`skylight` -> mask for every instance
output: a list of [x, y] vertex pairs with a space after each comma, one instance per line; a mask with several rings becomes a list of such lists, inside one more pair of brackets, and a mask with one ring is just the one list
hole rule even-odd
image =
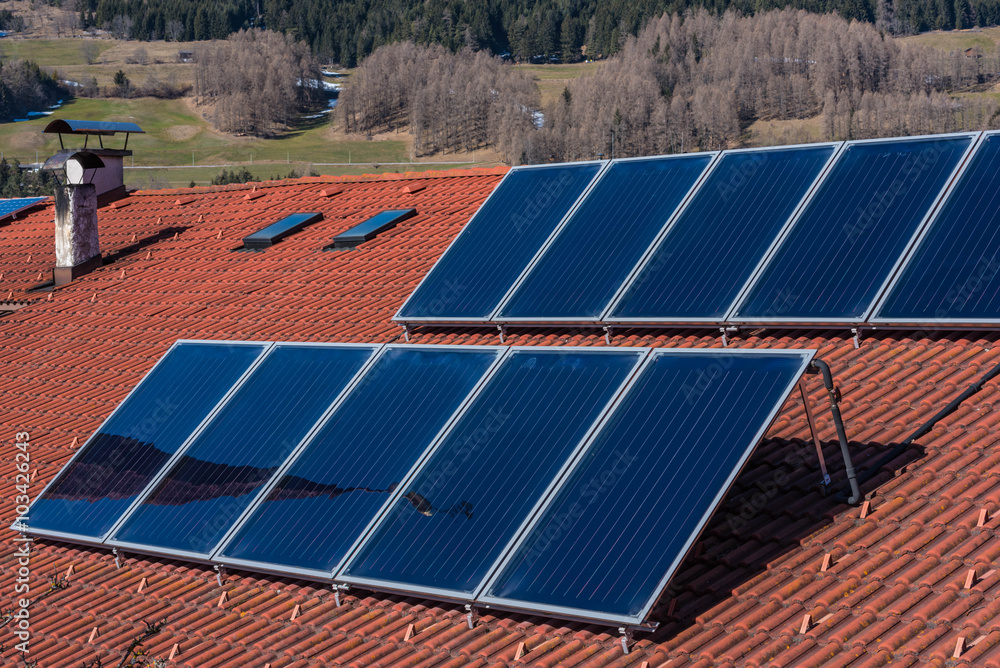
[[399, 209], [397, 210], [385, 210], [344, 232], [336, 236], [333, 240], [333, 244], [326, 248], [331, 250], [353, 248], [396, 226], [400, 222], [412, 217], [417, 213], [415, 209]]
[[306, 226], [322, 219], [323, 213], [296, 213], [279, 220], [248, 236], [243, 238], [244, 249], [255, 250], [263, 250], [273, 245], [282, 239], [301, 230]]

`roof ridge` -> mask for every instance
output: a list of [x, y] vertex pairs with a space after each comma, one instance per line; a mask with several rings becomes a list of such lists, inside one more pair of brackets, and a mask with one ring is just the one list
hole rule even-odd
[[247, 190], [254, 188], [272, 188], [331, 183], [344, 183], [445, 178], [460, 176], [488, 176], [506, 173], [511, 168], [502, 165], [493, 167], [460, 168], [443, 170], [410, 171], [402, 173], [347, 175], [335, 176], [331, 175], [307, 176], [290, 179], [278, 179], [217, 186], [198, 186], [191, 188], [146, 189], [131, 191], [129, 196], [172, 196], [180, 194], [192, 194], [196, 195], [223, 192]]

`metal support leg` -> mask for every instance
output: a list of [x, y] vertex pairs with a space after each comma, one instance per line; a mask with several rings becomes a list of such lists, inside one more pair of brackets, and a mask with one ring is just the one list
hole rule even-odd
[[470, 630], [474, 628], [475, 623], [477, 616], [475, 607], [471, 604], [466, 604], [465, 608], [467, 612], [466, 617], [467, 625]]
[[410, 328], [408, 324], [403, 324], [402, 327], [403, 329], [405, 342], [409, 343], [410, 341]]
[[858, 328], [852, 328], [853, 342], [855, 350], [860, 348], [860, 334]]
[[723, 347], [728, 347], [728, 337], [727, 332], [725, 327], [720, 327], [720, 331], [722, 339], [722, 343]]
[[116, 569], [121, 569], [121, 560], [125, 558], [124, 552], [120, 552], [117, 548], [112, 548], [112, 552], [115, 561]]
[[822, 475], [822, 485], [825, 492], [831, 481], [826, 464], [824, 455], [822, 451], [821, 442], [818, 437], [814, 418], [806, 390], [804, 378], [801, 378], [798, 383], [811, 435], [815, 446]]
[[501, 344], [505, 344], [505, 337], [507, 329], [505, 325], [497, 325]]
[[215, 565], [214, 568], [216, 572], [217, 582], [219, 587], [223, 587], [223, 578], [225, 575], [225, 566], [221, 565]]
[[841, 448], [848, 480], [851, 490], [851, 495], [847, 501], [852, 506], [860, 501], [861, 495], [849, 448], [849, 444], [839, 406], [839, 392], [833, 382], [832, 373], [828, 364], [822, 360], [814, 359], [811, 364], [821, 371], [831, 406], [831, 411]]
[[605, 338], [606, 344], [610, 346], [612, 337], [613, 335], [612, 328], [609, 324], [609, 326], [604, 326], [603, 329], [605, 334]]

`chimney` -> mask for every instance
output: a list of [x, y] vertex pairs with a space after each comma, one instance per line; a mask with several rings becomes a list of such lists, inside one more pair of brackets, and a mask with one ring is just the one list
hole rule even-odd
[[[129, 123], [94, 121], [54, 120], [47, 125], [43, 133], [58, 134], [61, 150], [47, 160], [41, 168], [55, 173], [60, 184], [55, 190], [55, 241], [56, 265], [53, 270], [53, 281], [56, 286], [64, 285], [102, 265], [99, 240], [97, 208], [127, 195], [123, 177], [124, 158], [132, 154], [127, 148], [129, 134], [144, 132], [136, 124]], [[104, 148], [103, 139], [121, 132], [126, 134], [123, 149]], [[63, 135], [83, 136], [83, 149], [66, 149]], [[100, 148], [87, 146], [93, 137]]]
[[55, 241], [56, 265], [53, 271], [53, 281], [56, 286], [67, 284], [79, 276], [102, 266], [99, 241], [97, 218], [97, 206], [98, 198], [96, 185], [89, 183], [61, 185], [55, 188]]

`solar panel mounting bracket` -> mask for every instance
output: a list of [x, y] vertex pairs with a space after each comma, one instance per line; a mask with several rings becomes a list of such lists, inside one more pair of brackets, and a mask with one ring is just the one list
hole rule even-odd
[[504, 324], [498, 324], [497, 327], [499, 334], [500, 343], [503, 344], [505, 343], [505, 338], [507, 331], [507, 326]]
[[610, 324], [603, 327], [605, 335], [605, 340], [607, 345], [611, 346], [611, 340], [613, 336], [613, 328]]
[[402, 327], [405, 341], [408, 343], [410, 342], [410, 335], [411, 331], [409, 323], [402, 323]]
[[116, 569], [121, 569], [121, 561], [125, 559], [125, 552], [116, 547], [112, 548], [114, 558]]
[[213, 567], [216, 573], [217, 582], [219, 587], [223, 587], [223, 579], [226, 573], [225, 566], [221, 564], [217, 564]]
[[332, 588], [333, 590], [336, 607], [341, 607], [341, 600], [340, 596], [341, 592], [348, 592], [351, 588], [349, 584], [334, 584]]
[[860, 332], [860, 328], [854, 326], [851, 330], [853, 337], [853, 342], [855, 350], [860, 348], [860, 340], [861, 336]]
[[473, 629], [478, 618], [478, 610], [476, 606], [470, 603], [465, 605], [466, 613], [466, 620], [469, 630]]

